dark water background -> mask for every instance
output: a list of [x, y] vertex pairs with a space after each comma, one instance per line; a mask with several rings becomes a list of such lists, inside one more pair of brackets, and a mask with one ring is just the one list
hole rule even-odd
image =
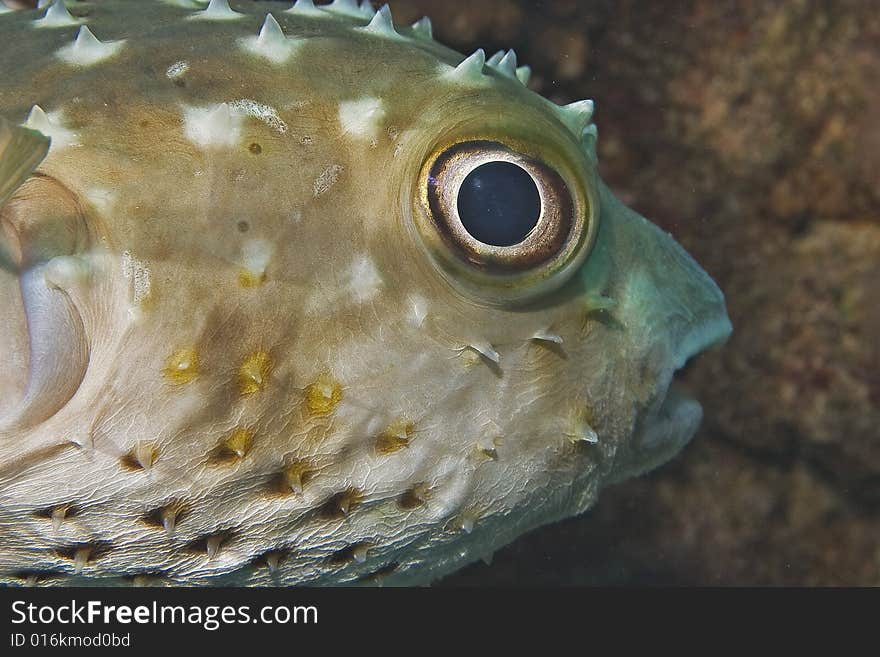
[[727, 295], [735, 334], [724, 350], [704, 355], [688, 369], [686, 379], [703, 403], [706, 417], [698, 435], [677, 459], [648, 476], [606, 490], [593, 510], [581, 517], [535, 531], [497, 553], [491, 566], [478, 563], [442, 581], [444, 585], [541, 584], [880, 585], [880, 14], [874, 1], [740, 0], [633, 1], [510, 0], [449, 1], [403, 0], [390, 2], [396, 20], [409, 22], [429, 13], [438, 39], [464, 52], [512, 47], [534, 71], [532, 88], [561, 103], [588, 97], [596, 99], [601, 175], [626, 202], [674, 234], [718, 282]]

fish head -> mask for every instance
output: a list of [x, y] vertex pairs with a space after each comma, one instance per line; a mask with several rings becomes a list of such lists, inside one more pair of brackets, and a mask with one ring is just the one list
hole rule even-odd
[[[586, 510], [603, 485], [653, 468], [673, 456], [697, 430], [701, 407], [671, 386], [674, 373], [699, 351], [726, 338], [731, 330], [720, 289], [670, 236], [619, 202], [598, 177], [591, 101], [561, 107], [530, 91], [512, 53], [463, 57], [413, 29], [395, 30], [385, 9], [365, 18], [307, 14], [262, 23], [249, 16], [208, 24], [185, 18], [154, 23], [148, 38], [125, 31], [148, 23], [139, 3], [128, 3], [129, 17], [109, 11], [91, 22], [120, 37], [112, 51], [92, 45], [71, 54], [74, 65], [45, 92], [55, 110], [32, 109], [27, 123], [52, 139], [47, 159], [4, 202], [3, 355], [7, 369], [0, 406], [0, 448], [7, 499], [27, 500], [17, 513], [76, 507], [82, 520], [92, 518], [102, 557], [91, 566], [98, 577], [133, 572], [144, 563], [184, 582], [266, 582], [248, 566], [261, 555], [297, 550], [287, 561], [285, 582], [337, 582], [357, 579], [368, 550], [374, 566], [392, 562], [402, 581], [425, 581], [478, 557], [536, 525]], [[169, 512], [175, 540], [155, 533], [156, 517], [167, 531]], [[36, 143], [19, 168], [36, 167]], [[186, 549], [207, 544], [207, 562]], [[0, 150], [4, 162], [21, 149]]]

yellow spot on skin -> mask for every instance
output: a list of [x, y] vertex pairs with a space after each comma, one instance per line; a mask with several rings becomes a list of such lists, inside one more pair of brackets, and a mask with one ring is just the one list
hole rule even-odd
[[502, 443], [503, 441], [501, 437], [494, 437], [491, 441], [484, 443], [479, 443], [476, 448], [477, 453], [480, 457], [490, 459], [494, 461], [498, 460], [498, 448]]
[[240, 286], [244, 288], [260, 287], [266, 280], [266, 275], [265, 271], [258, 272], [254, 272], [244, 268], [239, 271], [238, 278]]
[[329, 374], [322, 374], [311, 384], [306, 389], [306, 395], [305, 402], [308, 413], [314, 416], [326, 416], [333, 412], [341, 400], [342, 396], [342, 385]]
[[225, 452], [235, 455], [240, 459], [246, 455], [253, 441], [253, 432], [244, 428], [237, 428], [224, 440], [221, 446]]
[[570, 413], [566, 429], [563, 433], [566, 438], [573, 444], [583, 444], [592, 445], [598, 443], [599, 439], [594, 427], [595, 423], [592, 411], [587, 405], [577, 405]]
[[283, 480], [286, 488], [298, 494], [302, 493], [305, 484], [309, 481], [315, 472], [309, 463], [301, 461], [296, 461], [286, 466], [283, 471]]
[[238, 378], [239, 389], [242, 395], [250, 395], [258, 392], [263, 389], [267, 382], [271, 371], [271, 360], [266, 352], [260, 351], [252, 354], [246, 358], [239, 369]]
[[171, 382], [177, 385], [185, 384], [194, 380], [199, 375], [199, 361], [197, 353], [193, 348], [186, 348], [173, 353], [166, 362], [164, 370], [164, 376]]
[[138, 470], [149, 470], [158, 458], [158, 448], [154, 443], [147, 441], [138, 441], [132, 449], [127, 454], [122, 457], [122, 464], [129, 469]]
[[376, 439], [376, 448], [379, 453], [385, 455], [393, 453], [401, 449], [408, 447], [414, 428], [413, 423], [403, 419], [398, 419], [387, 427]]
[[470, 368], [475, 366], [481, 363], [482, 359], [481, 355], [477, 352], [470, 349], [468, 349], [462, 352], [462, 358], [466, 368]]

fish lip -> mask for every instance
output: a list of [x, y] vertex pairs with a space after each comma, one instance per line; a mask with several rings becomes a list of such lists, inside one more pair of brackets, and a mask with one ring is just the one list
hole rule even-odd
[[[678, 342], [672, 362], [671, 373], [668, 378], [668, 382], [663, 388], [660, 397], [661, 407], [674, 403], [678, 399], [685, 399], [696, 402], [696, 398], [691, 394], [689, 386], [682, 382], [681, 377], [687, 365], [707, 350], [724, 344], [729, 338], [734, 328], [723, 305], [720, 312], [712, 315], [708, 320], [694, 325]], [[675, 399], [669, 400], [670, 395], [674, 395]]]
[[649, 454], [644, 470], [650, 470], [668, 460], [684, 447], [697, 432], [703, 417], [703, 407], [680, 377], [685, 366], [706, 350], [723, 344], [732, 334], [733, 326], [723, 306], [704, 321], [695, 323], [678, 341], [666, 372], [661, 376], [658, 391], [640, 419], [637, 444], [639, 448]]
[[708, 349], [724, 344], [729, 338], [733, 331], [733, 327], [726, 310], [722, 308], [721, 312], [714, 315], [709, 320], [697, 324], [680, 339], [676, 348], [676, 354], [673, 360], [673, 372], [677, 373], [692, 359]]

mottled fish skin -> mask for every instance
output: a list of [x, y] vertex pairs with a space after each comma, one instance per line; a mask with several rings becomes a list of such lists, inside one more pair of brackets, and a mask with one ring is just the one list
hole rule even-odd
[[[322, 8], [299, 3], [210, 3], [107, 0], [0, 14], [0, 172], [11, 189], [0, 211], [0, 582], [59, 584], [422, 584], [487, 555], [533, 527], [585, 511], [603, 486], [666, 462], [691, 438], [701, 418], [700, 406], [669, 388], [673, 373], [694, 354], [726, 338], [730, 331], [721, 291], [670, 236], [618, 202], [597, 176], [590, 102], [560, 108], [526, 88], [513, 55], [465, 57], [431, 40], [429, 23], [392, 25], [389, 12], [343, 0]], [[570, 191], [579, 238], [560, 267], [491, 277], [458, 257], [431, 231], [424, 169], [440, 152], [461, 142], [498, 142], [556, 171]], [[28, 180], [40, 157], [41, 133], [52, 139], [48, 154]]]

